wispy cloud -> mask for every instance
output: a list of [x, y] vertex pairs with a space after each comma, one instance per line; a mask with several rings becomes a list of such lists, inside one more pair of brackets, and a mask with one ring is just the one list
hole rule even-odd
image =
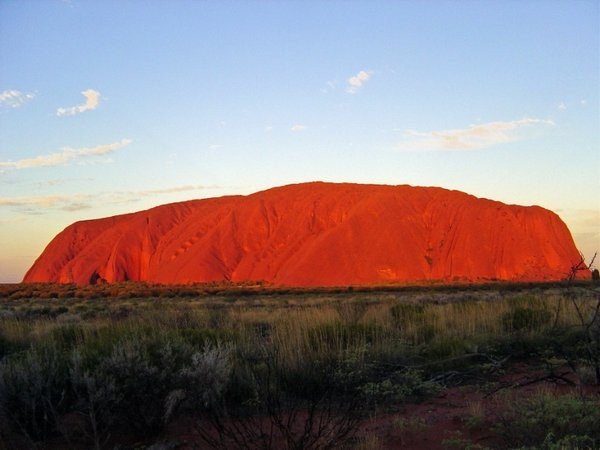
[[405, 130], [405, 139], [397, 146], [401, 151], [419, 151], [442, 150], [448, 151], [475, 150], [518, 140], [525, 137], [518, 132], [525, 127], [555, 126], [554, 122], [550, 120], [524, 118], [519, 120], [490, 122], [485, 124], [471, 125], [467, 128], [424, 132]]
[[350, 77], [347, 81], [347, 85], [346, 92], [352, 94], [354, 94], [360, 90], [366, 82], [370, 79], [372, 72], [362, 70], [354, 76]]
[[58, 208], [63, 209], [63, 207], [67, 207], [81, 201], [88, 199], [89, 195], [76, 194], [78, 195], [55, 195], [26, 197], [0, 197], [0, 207], [36, 207], [49, 209], [50, 208]]
[[168, 188], [147, 190], [139, 191], [131, 191], [115, 192], [114, 194], [118, 195], [133, 196], [141, 196], [145, 197], [149, 196], [181, 192], [201, 190], [216, 186], [194, 185], [182, 185]]
[[217, 150], [223, 147], [221, 144], [213, 144], [208, 146], [209, 150], [213, 151], [216, 150]]
[[0, 161], [0, 169], [4, 168], [13, 169], [25, 169], [39, 167], [43, 167], [64, 165], [70, 161], [84, 157], [96, 156], [109, 154], [130, 144], [133, 141], [130, 139], [122, 139], [122, 140], [111, 144], [101, 145], [95, 147], [71, 148], [67, 147], [63, 148], [61, 152], [14, 161]]
[[566, 110], [567, 108], [566, 104], [564, 102], [560, 102], [557, 106], [557, 109], [560, 110]]
[[9, 107], [16, 108], [21, 106], [30, 100], [34, 98], [35, 95], [32, 93], [24, 93], [17, 90], [7, 90], [0, 92], [0, 105]]
[[72, 178], [52, 179], [44, 181], [34, 182], [33, 185], [37, 188], [42, 188], [58, 186], [67, 184], [73, 182], [92, 182], [96, 180], [93, 178], [88, 177], [84, 178]]
[[216, 186], [192, 185], [184, 185], [167, 188], [135, 191], [122, 191], [104, 192], [93, 194], [55, 195], [24, 197], [0, 197], [0, 208], [5, 207], [11, 207], [25, 214], [39, 214], [53, 210], [58, 210], [72, 212], [92, 208], [100, 203], [104, 205], [109, 204], [135, 203], [143, 198], [158, 196], [175, 193], [197, 191], [215, 187]]
[[329, 93], [331, 91], [335, 90], [338, 83], [338, 81], [336, 80], [331, 80], [326, 82], [326, 87], [322, 88], [321, 91], [321, 92], [325, 93]]
[[295, 124], [289, 129], [293, 132], [297, 132], [302, 131], [307, 129], [308, 128], [304, 125], [299, 124]]
[[56, 112], [56, 116], [66, 116], [78, 114], [89, 110], [93, 110], [97, 108], [100, 102], [101, 93], [92, 89], [87, 89], [87, 90], [80, 92], [86, 99], [84, 103], [76, 106], [63, 108], [58, 108]]

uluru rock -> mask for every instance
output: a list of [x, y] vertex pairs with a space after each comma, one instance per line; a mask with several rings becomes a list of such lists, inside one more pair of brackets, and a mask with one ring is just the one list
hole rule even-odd
[[429, 280], [454, 281], [515, 280], [513, 281], [563, 280], [580, 257], [569, 230], [556, 214], [537, 206], [526, 207], [506, 204], [436, 187], [341, 184], [315, 182], [278, 187], [246, 196], [230, 196], [169, 204], [136, 213], [74, 223], [56, 236], [26, 274], [24, 282], [94, 283], [99, 281], [114, 282], [132, 280], [171, 284], [224, 280], [235, 281], [259, 280], [282, 286], [333, 286], [414, 282]]

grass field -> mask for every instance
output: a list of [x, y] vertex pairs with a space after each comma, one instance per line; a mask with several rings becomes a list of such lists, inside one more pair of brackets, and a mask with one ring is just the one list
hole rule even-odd
[[[273, 289], [255, 284], [233, 285], [151, 286], [133, 283], [80, 287], [72, 285], [2, 285], [0, 294], [0, 448], [116, 448], [147, 448], [160, 441], [164, 448], [580, 448], [600, 448], [600, 371], [600, 286], [585, 282], [565, 284], [506, 284], [294, 290]], [[444, 427], [430, 418], [409, 415], [423, 403], [461, 392], [471, 392], [458, 426]], [[527, 385], [545, 388], [525, 395], [525, 384], [510, 377], [517, 367], [528, 374]], [[387, 427], [383, 437], [368, 431], [378, 420]], [[426, 444], [419, 436], [431, 435], [434, 429], [439, 438]]]

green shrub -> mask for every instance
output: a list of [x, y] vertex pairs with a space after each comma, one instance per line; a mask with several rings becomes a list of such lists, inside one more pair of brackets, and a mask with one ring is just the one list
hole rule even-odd
[[93, 442], [96, 448], [100, 448], [112, 429], [124, 426], [131, 427], [138, 433], [152, 434], [158, 431], [175, 416], [180, 407], [185, 406], [188, 411], [198, 412], [219, 401], [230, 378], [231, 367], [230, 348], [219, 345], [206, 344], [202, 350], [194, 352], [192, 348], [182, 341], [146, 337], [134, 340], [128, 339], [117, 341], [109, 355], [77, 349], [72, 353], [70, 374], [71, 384], [76, 399], [73, 410], [86, 419], [82, 430], [84, 435]]
[[191, 410], [196, 411], [213, 408], [222, 401], [224, 392], [230, 381], [233, 367], [232, 352], [232, 347], [223, 345], [206, 343], [203, 349], [192, 354], [189, 363], [182, 367], [177, 375], [178, 388], [170, 393], [166, 400], [164, 420], [170, 419], [180, 402], [185, 401]]
[[95, 372], [101, 382], [114, 385], [114, 391], [110, 394], [119, 400], [112, 407], [117, 417], [137, 430], [146, 433], [157, 432], [162, 428], [167, 399], [171, 392], [177, 389], [176, 378], [172, 374], [182, 367], [191, 357], [192, 351], [189, 346], [181, 342], [164, 341], [148, 337], [140, 339], [126, 339], [121, 341], [115, 346], [111, 355], [100, 363]]
[[471, 352], [473, 348], [472, 344], [464, 338], [447, 336], [438, 336], [423, 344], [419, 348], [419, 354], [428, 359], [435, 360], [458, 356]]
[[89, 362], [77, 348], [73, 351], [70, 371], [71, 385], [76, 399], [74, 410], [87, 420], [82, 428], [83, 434], [87, 436], [93, 441], [95, 448], [101, 448], [108, 436], [109, 430], [116, 420], [115, 410], [121, 399], [113, 380], [107, 380], [103, 373], [87, 366]]
[[[231, 402], [232, 397], [216, 398], [214, 405], [204, 414], [205, 421], [195, 427], [195, 431], [212, 448], [288, 448], [295, 449], [342, 448], [357, 429], [361, 415], [364, 411], [356, 385], [356, 378], [353, 373], [357, 360], [343, 353], [320, 360], [304, 360], [291, 367], [283, 361], [271, 345], [260, 345], [238, 362], [245, 370], [237, 375], [242, 377], [249, 394], [245, 401]], [[283, 441], [276, 447], [273, 440], [277, 435]], [[234, 383], [230, 383], [228, 389], [235, 388]], [[239, 381], [235, 375], [232, 381]]]
[[527, 360], [528, 358], [549, 357], [553, 357], [557, 354], [551, 350], [553, 349], [554, 335], [544, 332], [543, 333], [531, 334], [530, 333], [524, 334], [518, 333], [490, 340], [486, 346], [491, 353], [497, 356], [509, 356], [515, 360]]
[[70, 408], [68, 359], [67, 355], [51, 343], [20, 353], [11, 355], [3, 360], [0, 364], [0, 415], [6, 417], [14, 428], [19, 430], [32, 440], [45, 439], [60, 432], [60, 416]]
[[395, 372], [383, 380], [376, 382], [370, 382], [363, 385], [360, 390], [367, 404], [389, 407], [398, 405], [408, 401], [417, 401], [438, 394], [442, 388], [440, 384], [424, 379], [423, 372], [415, 369], [407, 369]]
[[552, 433], [549, 433], [541, 447], [544, 450], [593, 450], [598, 448], [600, 443], [598, 440], [586, 435], [569, 435], [559, 439], [556, 439]]
[[586, 442], [592, 441], [596, 444], [591, 448], [596, 448], [600, 443], [600, 402], [596, 400], [583, 398], [575, 395], [565, 395], [559, 396], [543, 393], [521, 401], [512, 399], [498, 416], [496, 424], [493, 429], [508, 447], [519, 447], [552, 448], [550, 444], [555, 445], [562, 440], [573, 440], [582, 439]]

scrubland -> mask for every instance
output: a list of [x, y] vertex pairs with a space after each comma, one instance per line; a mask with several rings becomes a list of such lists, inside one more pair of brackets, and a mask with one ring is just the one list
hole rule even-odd
[[[294, 290], [273, 289], [260, 285], [200, 285], [169, 287], [129, 283], [83, 287], [39, 284], [0, 285], [0, 448], [144, 448], [309, 449], [336, 448], [359, 449], [392, 448], [600, 448], [600, 285], [587, 282], [540, 284], [506, 284]], [[462, 408], [442, 410], [454, 414], [450, 423], [440, 416], [424, 414], [420, 405], [456, 398], [463, 402]]]

